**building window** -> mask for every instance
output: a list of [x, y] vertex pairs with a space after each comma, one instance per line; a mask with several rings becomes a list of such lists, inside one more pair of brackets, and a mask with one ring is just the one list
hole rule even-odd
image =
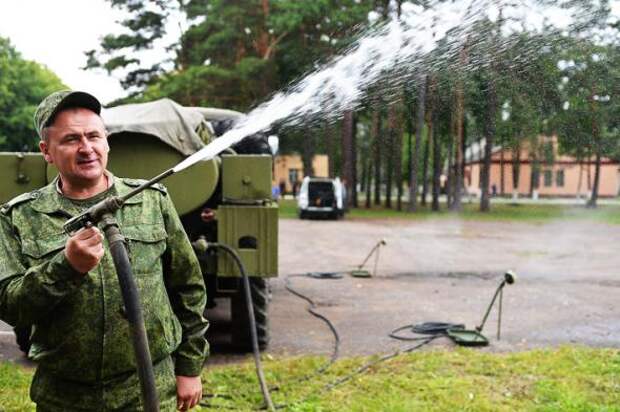
[[559, 170], [557, 171], [556, 172], [556, 186], [559, 187], [563, 187], [564, 185], [564, 170]]
[[542, 173], [544, 173], [544, 185], [545, 187], [549, 187], [552, 186], [553, 180], [553, 175], [551, 170], [546, 170]]

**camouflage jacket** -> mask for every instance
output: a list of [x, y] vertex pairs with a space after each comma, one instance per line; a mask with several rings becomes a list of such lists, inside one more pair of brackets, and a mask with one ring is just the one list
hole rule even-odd
[[[86, 275], [79, 274], [69, 264], [64, 254], [67, 235], [63, 233], [63, 223], [80, 210], [74, 203], [60, 194], [53, 183], [43, 188], [20, 196], [0, 208], [0, 318], [14, 326], [34, 325], [31, 337], [32, 345], [29, 356], [39, 364], [39, 368], [61, 379], [86, 383], [106, 382], [124, 374], [135, 372], [136, 364], [118, 282], [108, 245], [104, 239], [105, 254], [98, 265]], [[208, 348], [204, 336], [207, 326], [203, 313], [206, 300], [205, 287], [198, 263], [172, 203], [163, 186], [158, 185], [131, 198], [116, 215], [119, 226], [127, 241], [130, 259], [140, 296], [153, 362], [174, 355], [176, 375], [196, 376], [200, 373]], [[141, 181], [115, 177], [109, 193], [122, 195], [139, 185]]]

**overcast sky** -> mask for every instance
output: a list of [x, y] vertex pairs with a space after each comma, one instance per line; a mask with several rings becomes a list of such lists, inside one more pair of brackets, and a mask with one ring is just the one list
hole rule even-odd
[[118, 80], [108, 75], [104, 72], [79, 70], [85, 65], [86, 59], [83, 51], [98, 48], [100, 36], [110, 33], [118, 33], [120, 29], [116, 22], [122, 15], [103, 0], [0, 0], [0, 36], [8, 37], [15, 48], [27, 59], [36, 61], [45, 65], [58, 75], [66, 85], [73, 89], [88, 91], [105, 103], [125, 95]]

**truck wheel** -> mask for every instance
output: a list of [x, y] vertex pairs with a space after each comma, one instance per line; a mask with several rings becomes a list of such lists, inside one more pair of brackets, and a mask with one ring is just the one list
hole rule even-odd
[[13, 329], [16, 336], [16, 342], [19, 348], [23, 353], [28, 354], [31, 344], [30, 339], [31, 327], [18, 327]]
[[[268, 282], [265, 278], [255, 277], [249, 277], [256, 326], [259, 350], [264, 350], [267, 346], [269, 342], [268, 308], [269, 298]], [[232, 343], [234, 347], [244, 351], [252, 351], [252, 346], [249, 317], [248, 314], [243, 283], [241, 280], [239, 289], [233, 297], [231, 302], [232, 322]]]

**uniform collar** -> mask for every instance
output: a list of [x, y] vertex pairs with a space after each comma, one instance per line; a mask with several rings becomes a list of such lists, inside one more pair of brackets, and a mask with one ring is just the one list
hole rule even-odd
[[[31, 207], [35, 210], [43, 213], [50, 214], [61, 211], [63, 211], [63, 199], [67, 199], [59, 190], [58, 181], [60, 177], [56, 176], [52, 182], [46, 186], [32, 193], [34, 199], [31, 203]], [[128, 193], [136, 187], [127, 184], [122, 178], [115, 177], [111, 172], [106, 171], [108, 177], [108, 181], [111, 182], [111, 187], [115, 189], [117, 195], [122, 196]], [[124, 202], [127, 204], [133, 204], [142, 203], [142, 192]]]

